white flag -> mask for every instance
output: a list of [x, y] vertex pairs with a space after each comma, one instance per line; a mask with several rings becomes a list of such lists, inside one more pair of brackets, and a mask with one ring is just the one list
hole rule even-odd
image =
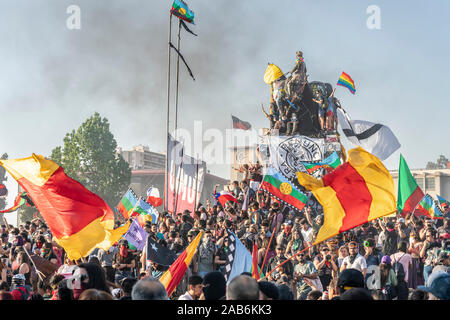
[[389, 127], [383, 125], [361, 120], [351, 120], [346, 112], [341, 108], [337, 108], [338, 121], [344, 133], [349, 141], [353, 144], [361, 147], [374, 155], [382, 161], [386, 159], [401, 146], [399, 142]]

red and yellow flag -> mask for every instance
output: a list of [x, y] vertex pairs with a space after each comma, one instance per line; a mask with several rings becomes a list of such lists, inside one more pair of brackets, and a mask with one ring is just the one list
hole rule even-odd
[[260, 278], [260, 274], [257, 261], [258, 261], [258, 248], [256, 243], [255, 241], [253, 246], [252, 261], [252, 277], [257, 280], [261, 279]]
[[159, 279], [161, 283], [165, 286], [169, 298], [173, 292], [176, 288], [182, 279], [186, 271], [192, 260], [194, 254], [198, 246], [202, 236], [204, 232], [200, 232], [196, 237], [189, 245], [179, 256], [175, 261], [163, 275]]
[[392, 177], [380, 160], [360, 147], [348, 151], [348, 161], [338, 167], [332, 172], [326, 175], [320, 180], [316, 179], [308, 174], [297, 172], [298, 182], [312, 192], [324, 208], [324, 223], [319, 231], [314, 244], [317, 244], [340, 233], [353, 228], [380, 217], [391, 214], [396, 212], [396, 202], [394, 184]]
[[20, 159], [0, 160], [0, 163], [27, 192], [30, 197], [46, 222], [57, 243], [63, 247], [71, 260], [77, 260], [88, 255], [97, 246], [104, 248], [108, 247], [118, 240], [122, 234], [127, 231], [126, 225], [114, 231], [114, 214], [110, 207], [97, 195], [88, 190], [81, 184], [66, 175], [62, 167], [40, 155], [34, 154], [30, 157]]

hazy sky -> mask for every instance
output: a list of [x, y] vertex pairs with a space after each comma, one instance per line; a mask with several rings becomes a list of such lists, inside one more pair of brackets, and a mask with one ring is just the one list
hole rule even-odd
[[[271, 89], [262, 81], [267, 62], [276, 63], [285, 73], [293, 67], [296, 50], [303, 50], [310, 81], [324, 81], [334, 85], [343, 70], [351, 75], [356, 84], [357, 93], [353, 96], [345, 88], [337, 87], [336, 95], [352, 118], [382, 123], [390, 127], [403, 147], [384, 162], [388, 169], [397, 169], [400, 151], [411, 168], [421, 168], [441, 154], [450, 157], [448, 94], [450, 90], [450, 53], [449, 34], [450, 2], [446, 0], [418, 1], [317, 0], [313, 1], [293, 0], [188, 0], [189, 7], [195, 12], [195, 25], [188, 26], [200, 36], [195, 37], [183, 31], [181, 49], [197, 80], [193, 81], [181, 65], [179, 126], [192, 131], [194, 120], [203, 120], [203, 127], [224, 130], [231, 127], [231, 114], [251, 123], [256, 128], [268, 126], [268, 121], [260, 111], [260, 103], [268, 104]], [[0, 101], [1, 123], [0, 153], [7, 152], [11, 158], [26, 157], [33, 152], [48, 156], [53, 148], [61, 144], [65, 134], [78, 126], [96, 111], [109, 120], [118, 145], [126, 149], [138, 144], [146, 144], [154, 151], [165, 152], [168, 14], [173, 1], [167, 0], [25, 0], [0, 0]], [[76, 3], [81, 9], [81, 30], [70, 30], [66, 27], [67, 7]], [[366, 10], [369, 5], [378, 5], [381, 11], [381, 30], [369, 30], [366, 25], [368, 17]], [[209, 167], [214, 174], [229, 178], [229, 166]], [[172, 41], [176, 42], [174, 31]]]

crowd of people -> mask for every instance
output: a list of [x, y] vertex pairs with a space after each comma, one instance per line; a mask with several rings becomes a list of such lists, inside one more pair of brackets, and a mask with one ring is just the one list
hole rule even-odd
[[[169, 298], [159, 279], [168, 267], [147, 259], [144, 251], [133, 249], [124, 238], [107, 251], [99, 249], [79, 261], [69, 261], [62, 247], [55, 242], [44, 221], [38, 218], [22, 223], [16, 228], [7, 224], [1, 225], [0, 256], [0, 300], [134, 300], [145, 299], [200, 300], [241, 299], [264, 300], [322, 300], [347, 299], [404, 300], [449, 299], [449, 225], [448, 210], [445, 218], [436, 220], [414, 215], [387, 217], [374, 220], [315, 245], [314, 240], [324, 220], [323, 210], [317, 202], [311, 201], [300, 211], [284, 205], [261, 190], [250, 188], [259, 168], [254, 166], [254, 171], [241, 182], [233, 182], [230, 189], [239, 203], [229, 201], [223, 206], [218, 202], [208, 201], [194, 212], [187, 210], [173, 214], [161, 211], [157, 224], [147, 222], [144, 228], [152, 240], [179, 255], [201, 230], [204, 234], [192, 261], [181, 282]], [[251, 273], [245, 272], [227, 284], [224, 274], [229, 243], [228, 235], [231, 230], [251, 253], [255, 242], [258, 249], [257, 255], [262, 278], [256, 281]], [[36, 265], [35, 255], [55, 266], [55, 271], [47, 274]], [[244, 201], [248, 201], [248, 209], [243, 211]]]

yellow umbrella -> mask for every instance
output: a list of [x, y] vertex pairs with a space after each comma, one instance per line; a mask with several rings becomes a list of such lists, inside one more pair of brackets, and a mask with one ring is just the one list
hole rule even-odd
[[264, 82], [268, 84], [270, 84], [279, 78], [284, 75], [280, 68], [277, 66], [273, 64], [269, 64], [265, 72], [264, 77]]

